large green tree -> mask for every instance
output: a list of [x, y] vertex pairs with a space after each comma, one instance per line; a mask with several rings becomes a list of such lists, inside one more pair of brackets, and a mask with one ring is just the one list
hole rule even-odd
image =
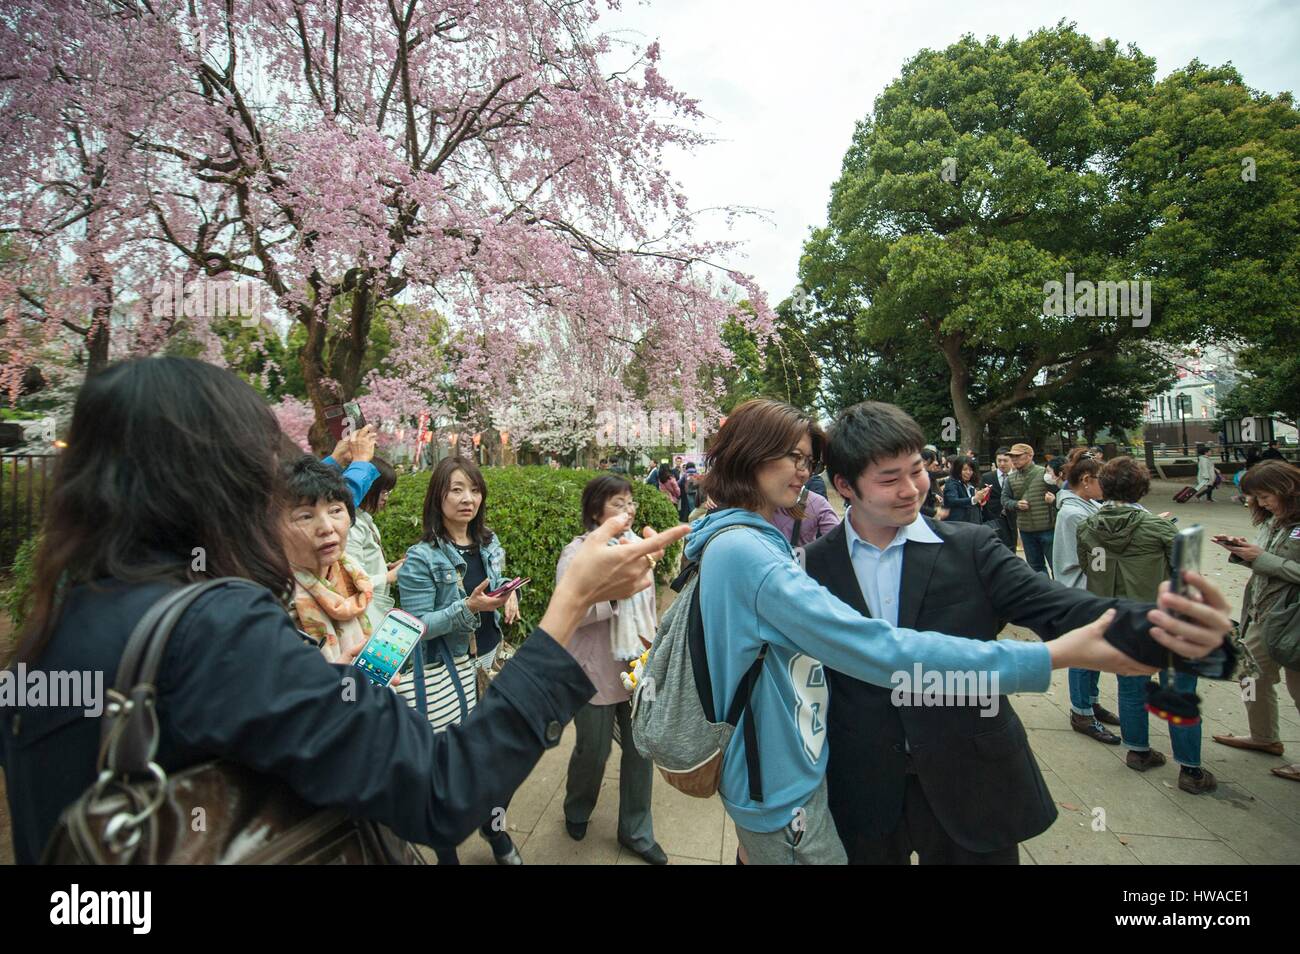
[[[842, 329], [839, 337], [858, 341], [868, 363], [886, 363], [898, 375], [924, 376], [941, 356], [947, 379], [929, 381], [961, 428], [961, 445], [978, 444], [989, 421], [1053, 400], [1103, 363], [1140, 345], [1162, 347], [1249, 333], [1296, 311], [1297, 115], [1289, 96], [1269, 97], [1249, 90], [1230, 66], [1210, 71], [1195, 63], [1156, 84], [1154, 61], [1131, 45], [1123, 52], [1113, 42], [1095, 43], [1068, 24], [1020, 39], [964, 39], [942, 51], [924, 50], [911, 59], [857, 127], [830, 199], [829, 222], [806, 242], [799, 274], [816, 307], [811, 324]], [[1118, 296], [1089, 300], [1084, 283], [1151, 281], [1122, 310]], [[1156, 379], [1139, 376], [1132, 381], [1134, 399], [1145, 399]], [[1047, 297], [1053, 281], [1060, 283], [1062, 314], [1054, 314]]]

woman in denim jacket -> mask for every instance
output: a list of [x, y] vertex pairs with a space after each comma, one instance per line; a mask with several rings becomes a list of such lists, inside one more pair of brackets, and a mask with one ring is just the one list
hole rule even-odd
[[[442, 654], [435, 641], [442, 640], [459, 665], [473, 649], [478, 666], [491, 666], [499, 647], [502, 622], [513, 623], [518, 619], [517, 595], [490, 597], [487, 591], [499, 588], [503, 582], [504, 552], [496, 536], [485, 525], [486, 484], [478, 467], [466, 459], [450, 458], [438, 463], [431, 476], [424, 506], [422, 540], [410, 548], [396, 578], [402, 607], [426, 625], [425, 665], [437, 665]], [[501, 822], [505, 806], [480, 828], [499, 864], [522, 864], [522, 859]], [[458, 864], [455, 846], [437, 848], [440, 864]], [[414, 706], [414, 678], [402, 692]], [[474, 704], [473, 685], [466, 687], [468, 700]]]

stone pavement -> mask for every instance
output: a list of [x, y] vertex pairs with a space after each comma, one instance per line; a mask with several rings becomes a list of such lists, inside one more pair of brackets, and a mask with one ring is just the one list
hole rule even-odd
[[[1300, 785], [1271, 775], [1270, 768], [1300, 758], [1300, 718], [1281, 685], [1280, 734], [1288, 746], [1287, 759], [1226, 748], [1210, 740], [1215, 733], [1248, 731], [1237, 684], [1201, 681], [1204, 765], [1218, 777], [1219, 789], [1196, 797], [1177, 789], [1178, 768], [1174, 763], [1140, 774], [1125, 767], [1122, 747], [1101, 745], [1070, 730], [1066, 673], [1059, 670], [1046, 694], [1020, 694], [1013, 700], [1060, 815], [1054, 825], [1021, 847], [1023, 864], [1300, 864]], [[506, 815], [507, 824], [528, 864], [643, 864], [639, 858], [617, 844], [618, 758], [611, 754], [598, 803], [585, 840], [573, 843], [564, 830], [563, 806], [566, 768], [574, 738], [570, 727], [558, 747], [548, 752], [515, 796]], [[656, 836], [673, 864], [734, 864], [736, 845], [734, 829], [717, 797], [705, 800], [686, 797], [657, 778], [653, 794]], [[1173, 504], [1170, 500], [1179, 483], [1157, 482], [1145, 503], [1152, 511], [1174, 510], [1182, 527], [1201, 522], [1209, 536], [1222, 532], [1255, 537], [1246, 509], [1228, 502], [1232, 492], [1226, 484], [1215, 503]], [[1227, 552], [1207, 541], [1201, 568], [1224, 588], [1236, 616], [1249, 570], [1226, 563]], [[487, 843], [475, 835], [461, 849], [462, 863], [492, 863]], [[1152, 748], [1170, 756], [1168, 729], [1155, 718], [1151, 719]], [[1116, 678], [1105, 674], [1101, 681], [1102, 704], [1116, 712]], [[1003, 638], [1037, 638], [1010, 626]]]

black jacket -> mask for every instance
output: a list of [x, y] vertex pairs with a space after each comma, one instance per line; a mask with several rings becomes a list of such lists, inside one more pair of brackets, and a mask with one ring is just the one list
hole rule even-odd
[[[907, 765], [906, 738], [918, 779], [938, 821], [953, 840], [969, 851], [987, 852], [1009, 847], [1043, 832], [1056, 819], [1056, 809], [1030, 749], [1024, 727], [1005, 696], [1000, 697], [996, 716], [982, 717], [979, 706], [893, 706], [890, 688], [873, 686], [827, 668], [831, 702], [827, 721], [828, 791], [831, 812], [851, 862], [860, 840], [877, 841], [893, 831], [901, 818]], [[898, 621], [900, 627], [986, 640], [995, 639], [1008, 621], [1028, 627], [1047, 640], [1093, 620], [1113, 605], [1121, 609], [1110, 631], [1126, 630], [1116, 644], [1148, 639], [1147, 604], [1103, 598], [1058, 584], [1035, 572], [1000, 543], [988, 526], [927, 520], [943, 544], [905, 543]], [[870, 616], [850, 561], [843, 523], [806, 548], [806, 572], [848, 605]]]
[[984, 523], [992, 527], [1000, 539], [1014, 550], [1015, 546], [1016, 514], [1013, 510], [1010, 514], [1002, 509], [1001, 472], [995, 469], [981, 476], [981, 485], [992, 487], [991, 492], [982, 509]]
[[[175, 627], [160, 669], [158, 696], [161, 742], [157, 761], [168, 773], [220, 756], [283, 779], [306, 800], [386, 824], [403, 837], [425, 844], [456, 845], [510, 798], [546, 749], [558, 744], [562, 728], [596, 691], [575, 659], [545, 633], [536, 629], [463, 725], [438, 734], [392, 690], [377, 687], [350, 667], [333, 665], [300, 638], [285, 611], [269, 591], [251, 584], [224, 588], [201, 597]], [[100, 724], [78, 708], [0, 708], [0, 762], [5, 770], [17, 861], [37, 862], [62, 811], [94, 781]], [[111, 580], [102, 588], [79, 586], [71, 591], [57, 629], [34, 669], [102, 672], [105, 692], [110, 687], [130, 633], [145, 611], [170, 587], [164, 583], [130, 585]], [[346, 700], [341, 677], [351, 674], [354, 690]]]

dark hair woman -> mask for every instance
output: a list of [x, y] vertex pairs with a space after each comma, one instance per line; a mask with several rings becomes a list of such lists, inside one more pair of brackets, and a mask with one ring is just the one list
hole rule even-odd
[[[161, 738], [156, 763], [167, 774], [221, 757], [282, 780], [305, 799], [388, 825], [400, 835], [425, 844], [458, 843], [493, 806], [504, 804], [594, 689], [564, 647], [591, 603], [626, 597], [651, 584], [646, 557], [687, 532], [675, 528], [649, 541], [608, 549], [604, 541], [625, 529], [622, 522], [602, 527], [575, 558], [540, 624], [476, 715], [474, 730], [435, 735], [395, 694], [358, 677], [346, 696], [340, 680], [354, 671], [328, 662], [297, 634], [284, 607], [293, 580], [279, 537], [278, 455], [282, 434], [259, 394], [233, 374], [195, 360], [161, 357], [116, 363], [86, 381], [77, 398], [65, 451], [58, 461], [36, 564], [36, 588], [16, 654], [29, 673], [82, 672], [112, 680], [132, 630], [155, 601], [186, 582], [225, 576], [242, 578], [198, 599], [179, 620], [162, 659], [156, 692]], [[0, 709], [0, 764], [4, 765], [17, 861], [35, 863], [62, 812], [95, 781], [101, 724], [80, 706], [7, 706]]]
[[[596, 693], [575, 718], [576, 742], [568, 767], [564, 809], [566, 830], [575, 841], [583, 838], [597, 801], [617, 725], [621, 749], [619, 784], [618, 838], [620, 843], [652, 864], [667, 864], [667, 857], [654, 838], [651, 810], [653, 763], [640, 755], [632, 741], [630, 691], [621, 683], [631, 661], [639, 658], [654, 638], [657, 622], [655, 595], [652, 588], [621, 601], [593, 605], [575, 635], [570, 649], [596, 688]], [[631, 483], [621, 477], [606, 475], [592, 479], [584, 488], [581, 505], [584, 533], [574, 538], [560, 554], [555, 577], [561, 580], [590, 533], [613, 516], [637, 511]], [[619, 541], [634, 542], [638, 539], [630, 527]]]
[[[1072, 665], [1130, 671], [1133, 664], [1106, 643], [1102, 635], [1109, 615], [1046, 644], [963, 639], [896, 628], [883, 618], [865, 616], [837, 599], [800, 569], [787, 540], [771, 522], [776, 509], [793, 506], [810, 474], [820, 470], [826, 442], [821, 428], [811, 416], [786, 403], [752, 399], [732, 411], [711, 445], [703, 490], [718, 503], [718, 509], [695, 523], [685, 557], [699, 565], [699, 605], [716, 712], [728, 712], [743, 680], [751, 689], [748, 718], [758, 729], [756, 743], [736, 731], [724, 755], [719, 790], [749, 864], [845, 863], [846, 857], [827, 806], [825, 778], [827, 759], [824, 730], [829, 702], [823, 665], [878, 686], [891, 686], [891, 674], [918, 666], [938, 670], [995, 671], [1004, 691], [1045, 691], [1052, 668]], [[680, 598], [669, 613], [691, 602]], [[1221, 643], [1221, 633], [1205, 651]], [[920, 506], [918, 495], [907, 506]]]
[[943, 494], [944, 507], [949, 511], [948, 520], [959, 522], [982, 523], [982, 507], [992, 490], [979, 486], [979, 475], [974, 460], [968, 457], [955, 457], [952, 463], [948, 480], [944, 483]]
[[397, 475], [391, 463], [376, 455], [371, 461], [378, 475], [356, 510], [352, 526], [347, 539], [347, 552], [365, 571], [373, 586], [373, 598], [366, 611], [372, 628], [377, 627], [386, 613], [393, 608], [394, 601], [390, 591], [404, 560], [388, 562], [383, 551], [381, 534], [373, 517], [386, 506], [389, 495], [396, 485]]
[[[424, 503], [423, 538], [409, 549], [396, 578], [403, 609], [425, 622], [425, 682], [446, 689], [447, 706], [440, 705], [441, 696], [436, 692], [427, 696], [426, 715], [436, 730], [460, 721], [477, 705], [475, 668], [489, 669], [495, 661], [501, 639], [501, 624], [518, 621], [517, 595], [490, 596], [488, 591], [500, 588], [504, 581], [505, 553], [494, 533], [484, 523], [488, 491], [481, 470], [469, 459], [454, 457], [441, 460], [432, 471]], [[497, 830], [490, 818], [480, 828], [499, 864], [522, 864], [522, 860], [507, 831]], [[399, 690], [412, 706], [417, 705], [418, 691], [415, 679], [410, 679]], [[438, 846], [440, 864], [458, 864], [455, 846]]]
[[[1217, 536], [1213, 541], [1231, 552], [1230, 562], [1248, 564], [1253, 572], [1244, 594], [1241, 615], [1243, 637], [1260, 670], [1253, 700], [1245, 702], [1250, 731], [1249, 736], [1215, 735], [1214, 740], [1222, 744], [1280, 755], [1284, 752], [1278, 729], [1278, 706], [1276, 685], [1284, 677], [1290, 697], [1300, 712], [1300, 669], [1283, 665], [1269, 652], [1269, 628], [1286, 624], [1270, 611], [1295, 602], [1300, 585], [1300, 469], [1282, 460], [1268, 459], [1256, 463], [1243, 477], [1240, 486], [1249, 499], [1254, 524], [1261, 528], [1253, 545], [1241, 537]], [[1300, 762], [1273, 768], [1273, 775], [1300, 782]]]

